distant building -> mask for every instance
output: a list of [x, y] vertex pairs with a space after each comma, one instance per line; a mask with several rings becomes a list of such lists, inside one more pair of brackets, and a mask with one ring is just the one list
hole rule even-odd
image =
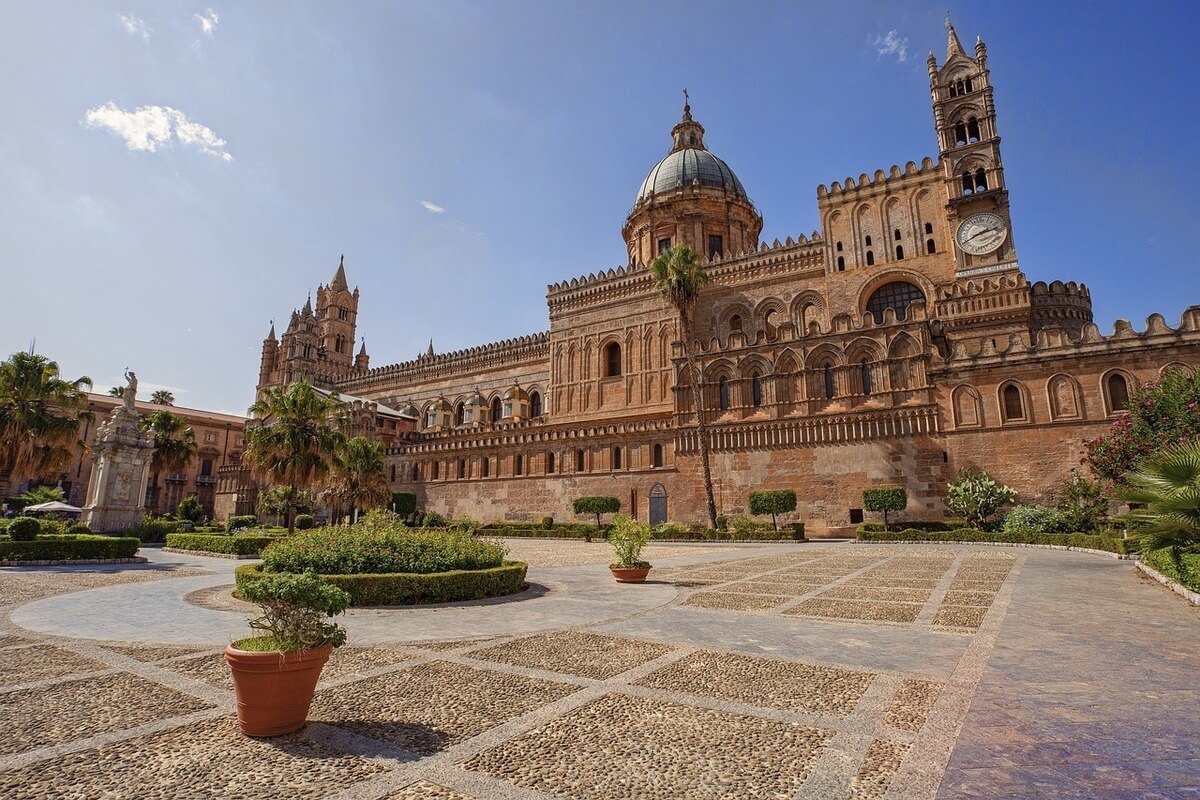
[[667, 155], [650, 170], [622, 227], [628, 264], [548, 286], [549, 331], [451, 353], [429, 351], [414, 360], [369, 369], [365, 345], [353, 356], [359, 293], [349, 290], [343, 265], [276, 341], [274, 327], [263, 346], [259, 386], [282, 385], [302, 377], [361, 400], [388, 442], [393, 489], [416, 492], [426, 509], [480, 519], [570, 517], [571, 500], [582, 495], [616, 495], [637, 517], [691, 523], [705, 519], [695, 419], [675, 316], [654, 291], [646, 264], [671, 246], [685, 242], [708, 259], [709, 282], [696, 311], [698, 351], [720, 511], [745, 510], [751, 489], [796, 488], [810, 531], [838, 530], [862, 520], [861, 490], [883, 484], [907, 487], [910, 518], [941, 516], [945, 483], [962, 467], [985, 468], [1027, 498], [1040, 497], [1079, 463], [1083, 439], [1101, 434], [1128, 403], [1130, 391], [1168, 365], [1200, 362], [1200, 306], [1189, 307], [1175, 329], [1153, 314], [1141, 333], [1121, 319], [1110, 336], [1093, 325], [1089, 291], [1081, 282], [1028, 282], [1017, 259], [986, 48], [981, 40], [969, 55], [950, 24], [946, 63], [927, 62], [939, 155], [816, 188], [822, 231], [768, 244], [759, 241], [763, 220], [734, 171], [707, 148], [704, 129], [685, 104]]

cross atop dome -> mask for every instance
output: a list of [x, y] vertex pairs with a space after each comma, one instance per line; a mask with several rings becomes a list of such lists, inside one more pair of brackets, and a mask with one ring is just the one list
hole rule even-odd
[[671, 152], [686, 149], [706, 150], [703, 140], [704, 127], [694, 120], [691, 115], [688, 92], [684, 89], [684, 97], [685, 101], [681, 121], [674, 126], [671, 132], [673, 143]]

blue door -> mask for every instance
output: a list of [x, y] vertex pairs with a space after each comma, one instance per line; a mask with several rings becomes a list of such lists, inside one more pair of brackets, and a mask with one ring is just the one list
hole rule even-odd
[[665, 488], [660, 484], [655, 484], [652, 488], [649, 495], [649, 524], [653, 526], [665, 523], [667, 520], [667, 502], [668, 498]]

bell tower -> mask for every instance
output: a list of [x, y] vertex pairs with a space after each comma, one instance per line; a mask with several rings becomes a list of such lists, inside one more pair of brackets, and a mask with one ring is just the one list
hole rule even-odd
[[1011, 228], [1008, 193], [1005, 184], [996, 116], [985, 43], [977, 38], [974, 58], [965, 52], [948, 17], [946, 23], [948, 38], [946, 62], [939, 68], [932, 52], [927, 59], [934, 117], [947, 195], [947, 212], [956, 258], [956, 277], [968, 277], [1018, 271], [1018, 266]]
[[342, 367], [353, 365], [353, 346], [356, 336], [356, 320], [360, 295], [357, 286], [351, 293], [346, 278], [343, 255], [333, 278], [328, 285], [318, 286], [316, 316], [318, 323], [322, 356], [331, 365]]

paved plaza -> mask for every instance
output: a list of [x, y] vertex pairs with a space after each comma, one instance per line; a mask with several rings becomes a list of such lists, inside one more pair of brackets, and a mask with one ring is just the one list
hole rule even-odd
[[147, 566], [0, 569], [0, 796], [7, 798], [339, 798], [481, 800], [516, 798], [839, 798], [1200, 798], [1200, 726], [1195, 721], [1200, 663], [1200, 612], [1118, 559], [1034, 548], [863, 544], [653, 545], [645, 553], [656, 567], [646, 585], [616, 585], [605, 569], [611, 551], [602, 543], [508, 540], [513, 556], [530, 562], [530, 589], [516, 598], [415, 609], [355, 609], [344, 619], [351, 639], [326, 665], [306, 728], [271, 741], [237, 734], [232, 687], [220, 649], [245, 631], [248, 605], [230, 597], [235, 561], [150, 551]]

